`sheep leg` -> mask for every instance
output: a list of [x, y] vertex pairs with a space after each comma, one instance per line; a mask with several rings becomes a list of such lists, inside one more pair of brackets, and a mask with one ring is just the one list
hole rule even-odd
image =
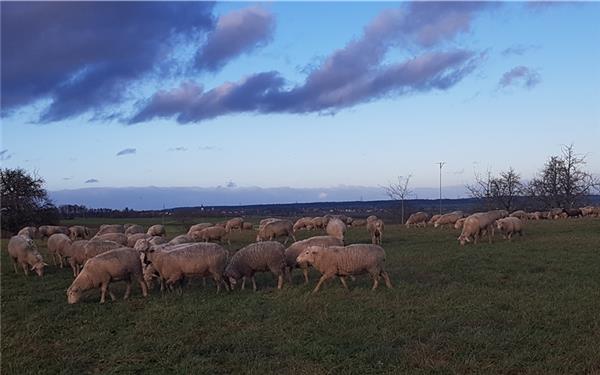
[[303, 268], [303, 273], [305, 281], [305, 284], [308, 284], [309, 280], [308, 275], [308, 268], [306, 267], [307, 268]]
[[106, 294], [108, 287], [108, 285], [104, 283], [102, 283], [101, 286], [101, 295], [100, 304], [105, 303], [106, 298]]
[[286, 267], [285, 269], [285, 273], [288, 280], [288, 283], [292, 284], [292, 268], [290, 267]]
[[282, 289], [283, 285], [283, 275], [281, 274], [278, 275], [278, 280], [277, 289]]
[[23, 270], [24, 270], [25, 275], [28, 276], [29, 271], [28, 269], [28, 265], [26, 263], [22, 263], [21, 265]]
[[390, 280], [388, 273], [385, 271], [381, 271], [381, 275], [383, 276], [386, 286], [390, 289], [394, 288], [393, 287]]
[[509, 232], [507, 237], [510, 243], [511, 241], [512, 243], [512, 232]]
[[13, 265], [15, 273], [18, 273], [17, 263], [17, 259], [16, 258], [12, 258], [11, 256], [12, 262], [13, 260]]
[[131, 280], [127, 280], [126, 285], [126, 289], [123, 300], [127, 300], [128, 299], [131, 293], [131, 287], [132, 283]]
[[241, 290], [245, 290], [245, 286], [246, 278], [244, 275], [242, 278]]
[[138, 282], [141, 288], [143, 297], [147, 297], [148, 293], [148, 288], [146, 283], [143, 279], [142, 277], [138, 277]]
[[253, 291], [255, 292], [257, 291], [256, 280], [255, 282], [255, 278], [254, 274], [251, 278], [252, 283], [253, 287]]
[[349, 290], [345, 277], [346, 276], [339, 276], [339, 278], [342, 284], [345, 289]]
[[320, 279], [312, 293], [315, 293], [319, 291], [321, 286], [323, 283], [325, 281], [335, 275], [331, 274], [323, 274]]
[[77, 267], [75, 263], [72, 259], [71, 257], [69, 260], [69, 263], [71, 267], [73, 272], [73, 276], [76, 277], [77, 275]]
[[379, 273], [374, 273], [376, 274], [372, 274], [373, 282], [372, 291], [376, 290], [379, 284]]
[[64, 266], [64, 264], [65, 260], [63, 255], [61, 254], [59, 254], [59, 258], [60, 268], [63, 268]]

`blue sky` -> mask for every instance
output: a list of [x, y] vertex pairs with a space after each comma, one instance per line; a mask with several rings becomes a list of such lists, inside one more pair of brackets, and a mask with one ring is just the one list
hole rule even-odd
[[[186, 3], [191, 9], [177, 9], [184, 4], [154, 3], [146, 13], [134, 10], [130, 18], [120, 4], [104, 4], [104, 22], [91, 18], [86, 8], [98, 3], [82, 3], [75, 9], [46, 2], [47, 11], [26, 3], [2, 4], [2, 167], [22, 167], [45, 177], [49, 191], [90, 187], [194, 186], [207, 187], [234, 183], [239, 186], [314, 188], [342, 185], [381, 186], [401, 175], [411, 174], [414, 187], [437, 187], [438, 180], [437, 161], [444, 160], [444, 185], [461, 185], [472, 182], [474, 171], [500, 171], [512, 166], [526, 179], [532, 178], [550, 155], [559, 153], [562, 144], [573, 143], [578, 152], [587, 153], [588, 169], [600, 174], [600, 49], [600, 3], [553, 4], [499, 3], [422, 3], [237, 3], [223, 3]], [[71, 49], [50, 48], [54, 42], [70, 45]], [[33, 19], [40, 26], [34, 30], [28, 29]], [[145, 3], [128, 3], [132, 9]], [[27, 44], [26, 51], [15, 48]]]

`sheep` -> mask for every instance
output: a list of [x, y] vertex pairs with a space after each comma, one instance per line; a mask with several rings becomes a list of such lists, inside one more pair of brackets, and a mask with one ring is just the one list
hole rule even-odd
[[528, 214], [524, 211], [522, 210], [518, 210], [513, 212], [508, 216], [518, 218], [522, 220], [526, 220], [528, 218]]
[[83, 257], [84, 261], [84, 265], [87, 260], [105, 252], [115, 249], [123, 247], [122, 244], [113, 241], [105, 240], [93, 240], [89, 241], [83, 245], [84, 255]]
[[132, 224], [134, 225], [131, 225], [126, 228], [124, 233], [128, 236], [135, 234], [146, 233], [146, 230], [140, 225]]
[[366, 226], [367, 223], [366, 220], [362, 219], [354, 219], [351, 224], [352, 227], [357, 227]]
[[383, 220], [379, 219], [375, 219], [367, 222], [367, 230], [369, 233], [371, 237], [372, 244], [376, 244], [380, 245], [382, 240], [384, 229], [384, 224]]
[[[127, 238], [127, 242], [126, 246], [129, 247], [133, 248], [136, 242], [140, 239], [147, 239], [152, 237], [146, 233], [135, 233], [137, 234], [128, 235]], [[163, 237], [158, 237], [161, 238]]]
[[30, 238], [30, 239], [34, 239], [37, 236], [38, 230], [39, 229], [33, 226], [28, 226], [23, 228], [16, 234], [19, 235], [24, 236]]
[[148, 241], [151, 245], [157, 245], [164, 244], [168, 242], [167, 239], [161, 236], [153, 236], [149, 238]]
[[232, 230], [237, 229], [241, 232], [242, 230], [244, 219], [240, 217], [236, 217], [238, 218], [233, 218], [227, 221], [225, 227], [225, 228], [227, 232], [231, 232]]
[[275, 218], [265, 218], [267, 219], [262, 219], [259, 223], [258, 231], [260, 231], [266, 225], [273, 222], [280, 221], [283, 219]]
[[554, 219], [555, 220], [561, 218], [561, 214], [563, 213], [563, 209], [561, 208], [554, 208], [549, 211], [547, 216], [549, 220], [550, 219]]
[[242, 228], [244, 230], [253, 230], [253, 224], [249, 222], [244, 222]]
[[48, 251], [52, 258], [54, 265], [58, 265], [62, 268], [64, 264], [63, 261], [64, 254], [64, 250], [66, 247], [71, 245], [72, 241], [67, 235], [61, 233], [57, 233], [52, 235], [48, 239], [47, 246]]
[[349, 225], [352, 223], [353, 220], [354, 219], [343, 214], [337, 214], [339, 215], [334, 215], [329, 219], [334, 218], [336, 218], [342, 221], [344, 224]]
[[312, 222], [313, 218], [309, 217], [302, 217], [295, 222], [293, 226], [293, 232], [296, 232], [303, 229], [310, 230], [314, 229], [313, 228], [313, 224]]
[[103, 224], [105, 225], [101, 225], [96, 235], [97, 236], [110, 233], [124, 233], [125, 229], [123, 225], [117, 224]]
[[70, 238], [73, 240], [82, 239], [86, 239], [90, 234], [89, 228], [83, 226], [77, 225], [69, 227], [70, 234]]
[[80, 268], [85, 262], [85, 245], [90, 241], [86, 240], [77, 240], [73, 241], [63, 249], [63, 258], [67, 258], [67, 261], [72, 268], [74, 278], [78, 275]]
[[206, 228], [211, 227], [214, 225], [211, 223], [200, 223], [191, 226], [188, 231], [187, 234], [191, 236], [193, 232], [198, 232]]
[[497, 220], [508, 216], [508, 212], [504, 210], [496, 210], [492, 211], [475, 213], [467, 217], [464, 222], [461, 234], [458, 239], [462, 247], [466, 242], [470, 242], [472, 236], [474, 240], [475, 245], [479, 238], [485, 231], [488, 235], [489, 243], [492, 243], [492, 239], [494, 232], [494, 222]]
[[253, 286], [253, 291], [257, 290], [254, 274], [258, 272], [270, 271], [278, 278], [277, 287], [280, 290], [283, 286], [283, 277], [286, 265], [284, 251], [284, 245], [275, 241], [265, 241], [251, 244], [237, 251], [231, 258], [225, 269], [224, 276], [229, 281], [232, 291], [235, 287], [237, 280], [242, 279], [241, 289], [244, 290], [246, 278], [250, 278]]
[[218, 244], [210, 243], [204, 243], [184, 244], [159, 248], [148, 246], [140, 241], [137, 249], [144, 249], [141, 257], [143, 263], [148, 263], [147, 267], [144, 271], [144, 276], [147, 281], [152, 277], [154, 272], [158, 273], [161, 279], [161, 286], [163, 279], [171, 289], [177, 283], [181, 284], [184, 278], [212, 276], [217, 288], [218, 293], [223, 279], [223, 275], [229, 255], [228, 251]]
[[43, 225], [45, 226], [40, 226], [38, 229], [39, 234], [42, 239], [49, 238], [52, 234], [61, 233], [65, 234], [65, 235], [69, 236], [70, 234], [69, 228], [63, 226], [59, 226]]
[[566, 213], [567, 217], [583, 217], [583, 215], [581, 209], [577, 208], [571, 208], [569, 209], [564, 209], [564, 213]]
[[294, 268], [301, 268], [303, 272], [306, 285], [308, 282], [308, 264], [304, 263], [299, 264], [296, 260], [298, 256], [310, 246], [320, 246], [324, 247], [335, 246], [342, 246], [344, 245], [343, 241], [335, 237], [329, 236], [317, 236], [295, 242], [285, 250], [286, 270], [290, 284], [292, 281], [291, 275]]
[[312, 293], [318, 292], [322, 284], [331, 277], [338, 276], [343, 286], [348, 289], [345, 277], [368, 273], [372, 276], [373, 282], [372, 290], [375, 290], [379, 284], [379, 277], [383, 276], [387, 287], [391, 289], [392, 285], [384, 266], [385, 262], [385, 251], [380, 245], [366, 244], [356, 244], [343, 247], [334, 246], [327, 248], [320, 246], [312, 246], [307, 249], [297, 257], [297, 263], [309, 263], [319, 271], [322, 275]]
[[592, 216], [593, 216], [594, 208], [593, 206], [586, 206], [580, 208], [581, 214], [583, 217]]
[[466, 219], [467, 218], [462, 218], [458, 220], [457, 220], [455, 224], [454, 223], [454, 228], [458, 230], [461, 230], [464, 224], [464, 222]]
[[440, 216], [434, 223], [434, 227], [437, 227], [436, 228], [440, 226], [447, 225], [453, 226], [456, 222], [459, 219], [464, 217], [464, 213], [461, 211], [453, 211], [453, 212]]
[[429, 214], [428, 214], [424, 212], [417, 212], [411, 215], [410, 215], [405, 224], [406, 228], [410, 228], [411, 224], [418, 227], [422, 225], [422, 226], [426, 226], [427, 222], [429, 218]]
[[143, 297], [147, 296], [147, 287], [143, 279], [142, 267], [138, 252], [129, 248], [120, 248], [108, 251], [92, 258], [87, 261], [83, 269], [75, 279], [67, 291], [67, 300], [70, 305], [79, 302], [83, 292], [95, 288], [100, 288], [101, 292], [100, 304], [105, 302], [106, 295], [107, 291], [113, 301], [116, 299], [114, 295], [109, 289], [109, 284], [113, 281], [126, 281], [127, 286], [124, 299], [128, 298], [131, 292], [131, 284], [133, 280], [137, 281], [141, 288]]
[[227, 230], [225, 228], [218, 226], [209, 227], [204, 229], [199, 232], [194, 232], [193, 235], [197, 233], [196, 237], [191, 237], [196, 241], [208, 242], [213, 241], [217, 241], [222, 242], [227, 239], [227, 243], [230, 244], [230, 241]]
[[497, 228], [503, 233], [503, 237], [511, 241], [513, 233], [518, 233], [521, 237], [522, 235], [523, 224], [520, 218], [514, 217], [506, 217], [508, 218], [498, 219], [496, 222]]
[[123, 233], [106, 233], [101, 235], [97, 235], [92, 238], [92, 240], [100, 240], [113, 241], [119, 243], [124, 246], [127, 246], [128, 242], [128, 240], [127, 236]]
[[337, 238], [342, 241], [344, 240], [344, 236], [346, 231], [346, 226], [343, 221], [337, 218], [332, 218], [327, 225], [326, 230], [327, 234], [333, 237]]
[[164, 226], [159, 224], [151, 226], [146, 233], [152, 236], [166, 236], [166, 231]]
[[532, 212], [527, 214], [527, 219], [530, 220], [540, 220], [542, 215], [541, 214], [540, 212]]
[[443, 215], [439, 214], [434, 214], [436, 215], [433, 215], [430, 219], [427, 224], [435, 225], [435, 222]]
[[218, 222], [213, 225], [219, 227], [220, 227], [224, 229], [226, 228], [226, 222]]
[[286, 240], [284, 242], [285, 245], [291, 236], [295, 243], [296, 239], [293, 233], [293, 225], [290, 221], [286, 220], [277, 220], [279, 221], [270, 222], [266, 224], [258, 231], [256, 239], [257, 242], [266, 240], [271, 241], [275, 238], [278, 237], [286, 236]]
[[175, 237], [168, 242], [166, 243], [169, 245], [174, 245], [188, 243], [192, 243], [197, 241], [192, 237], [188, 235], [180, 235]]
[[326, 219], [323, 217], [314, 217], [311, 221], [312, 227], [316, 229], [324, 229], [326, 226]]
[[366, 223], [377, 220], [379, 218], [375, 215], [371, 215], [369, 216], [368, 216], [366, 220], [368, 222]]
[[30, 269], [36, 272], [39, 277], [43, 276], [44, 272], [44, 267], [47, 266], [37, 248], [37, 247], [32, 239], [25, 236], [17, 235], [10, 238], [8, 245], [8, 253], [13, 262], [15, 273], [18, 273], [18, 264], [22, 267], [25, 275], [28, 276]]

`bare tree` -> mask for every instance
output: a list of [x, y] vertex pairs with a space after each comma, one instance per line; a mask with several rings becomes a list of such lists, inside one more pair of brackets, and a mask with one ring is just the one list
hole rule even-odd
[[492, 176], [492, 173], [488, 170], [484, 177], [475, 173], [475, 183], [471, 185], [466, 186], [472, 197], [483, 200], [487, 209], [498, 208], [502, 208], [510, 211], [515, 208], [515, 201], [517, 197], [522, 195], [524, 191], [523, 185], [520, 180], [520, 175], [511, 167], [506, 171], [500, 172], [499, 176]]
[[393, 200], [400, 201], [401, 203], [401, 222], [404, 223], [404, 200], [414, 193], [409, 189], [408, 185], [412, 175], [408, 174], [406, 177], [402, 176], [397, 176], [397, 182], [392, 182], [385, 186], [383, 188], [388, 196]]
[[538, 176], [531, 181], [528, 191], [533, 196], [537, 198], [541, 201], [548, 207], [555, 207], [572, 208], [595, 189], [600, 189], [600, 180], [582, 169], [586, 164], [586, 156], [575, 153], [573, 144], [562, 146], [560, 156], [551, 156]]
[[488, 169], [485, 175], [482, 175], [475, 171], [475, 183], [470, 185], [465, 186], [468, 191], [472, 197], [483, 201], [486, 208], [491, 208], [492, 202], [492, 179], [491, 171]]

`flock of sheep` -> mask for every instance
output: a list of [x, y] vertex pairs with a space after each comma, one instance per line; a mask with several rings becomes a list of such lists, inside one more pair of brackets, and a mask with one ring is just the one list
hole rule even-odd
[[[67, 291], [68, 303], [77, 303], [86, 291], [99, 288], [101, 292], [101, 303], [105, 302], [107, 292], [114, 301], [109, 285], [113, 281], [127, 281], [125, 299], [130, 295], [132, 282], [138, 282], [145, 297], [158, 279], [162, 291], [166, 286], [172, 290], [189, 278], [212, 277], [218, 291], [223, 287], [233, 290], [241, 279], [241, 290], [249, 278], [256, 291], [255, 272], [271, 272], [277, 279], [277, 288], [282, 289], [285, 275], [290, 283], [292, 270], [299, 267], [303, 272], [305, 283], [308, 283], [308, 270], [311, 265], [322, 274], [313, 292], [317, 292], [325, 281], [337, 276], [344, 287], [348, 288], [345, 277], [368, 273], [373, 281], [372, 290], [377, 288], [382, 276], [388, 288], [393, 288], [385, 268], [385, 250], [380, 246], [384, 231], [384, 222], [375, 216], [370, 216], [366, 219], [353, 219], [344, 215], [328, 215], [321, 217], [304, 217], [293, 223], [288, 220], [272, 218], [261, 220], [257, 230], [256, 242], [241, 248], [232, 255], [216, 241], [229, 243], [229, 234], [234, 231], [253, 230], [253, 225], [242, 218], [234, 218], [218, 224], [202, 223], [191, 226], [187, 233], [167, 241], [164, 225], [153, 225], [147, 229], [137, 224], [102, 225], [92, 238], [90, 228], [79, 226], [65, 227], [57, 226], [25, 227], [9, 240], [8, 252], [13, 261], [16, 274], [21, 266], [26, 276], [30, 270], [42, 276], [46, 265], [33, 240], [38, 236], [47, 240], [47, 249], [55, 265], [70, 264], [75, 279]], [[423, 212], [412, 214], [405, 223], [406, 227], [432, 225], [436, 227], [448, 225], [462, 231], [457, 240], [463, 245], [487, 235], [490, 242], [497, 228], [509, 242], [514, 234], [522, 235], [524, 220], [557, 219], [578, 216], [600, 216], [600, 207], [587, 207], [578, 209], [556, 209], [546, 212], [527, 213], [521, 210], [509, 214], [506, 210], [495, 210], [467, 215], [460, 211], [431, 216]], [[371, 244], [343, 244], [347, 226], [366, 226], [371, 238]], [[311, 237], [297, 242], [294, 232], [324, 228], [328, 235]], [[294, 241], [289, 247], [285, 246], [290, 238]], [[277, 238], [285, 238], [284, 243], [276, 242]]]
[[[253, 225], [240, 218], [234, 218], [220, 224], [204, 223], [193, 225], [186, 234], [177, 236], [169, 241], [165, 240], [166, 232], [163, 225], [154, 225], [147, 229], [135, 224], [117, 225], [102, 225], [94, 236], [88, 240], [91, 230], [82, 226], [63, 227], [57, 226], [25, 227], [9, 240], [8, 252], [13, 261], [16, 274], [21, 266], [26, 275], [32, 270], [42, 277], [46, 264], [32, 239], [39, 237], [47, 240], [47, 249], [55, 265], [70, 264], [75, 279], [67, 291], [68, 303], [77, 303], [85, 291], [99, 288], [101, 292], [101, 302], [105, 302], [107, 293], [114, 301], [115, 297], [109, 288], [110, 282], [123, 280], [127, 283], [125, 298], [129, 298], [132, 282], [138, 282], [145, 297], [158, 279], [163, 291], [165, 286], [172, 290], [177, 285], [181, 286], [185, 279], [209, 277], [213, 279], [218, 292], [223, 287], [233, 290], [241, 279], [241, 289], [245, 288], [246, 280], [250, 280], [256, 291], [255, 272], [271, 272], [277, 279], [278, 290], [282, 288], [285, 275], [291, 283], [291, 273], [294, 268], [302, 269], [307, 284], [309, 266], [316, 268], [322, 275], [314, 290], [316, 293], [327, 279], [338, 276], [343, 286], [347, 288], [346, 277], [367, 273], [373, 278], [373, 289], [377, 288], [381, 276], [388, 287], [392, 287], [389, 277], [385, 269], [385, 251], [380, 245], [384, 226], [382, 220], [372, 215], [363, 222], [359, 221], [354, 225], [365, 225], [371, 234], [373, 244], [356, 244], [344, 246], [344, 238], [347, 226], [351, 224], [352, 219], [342, 215], [328, 216], [309, 219], [303, 218], [294, 223], [288, 220], [274, 218], [262, 220], [259, 225], [255, 242], [238, 250], [232, 256], [221, 244], [210, 241], [229, 242], [229, 234], [236, 230], [253, 229]], [[297, 241], [294, 235], [297, 230], [323, 228], [327, 234]], [[285, 243], [276, 242], [276, 238], [285, 238]], [[285, 246], [290, 238], [294, 241], [289, 247]]]

